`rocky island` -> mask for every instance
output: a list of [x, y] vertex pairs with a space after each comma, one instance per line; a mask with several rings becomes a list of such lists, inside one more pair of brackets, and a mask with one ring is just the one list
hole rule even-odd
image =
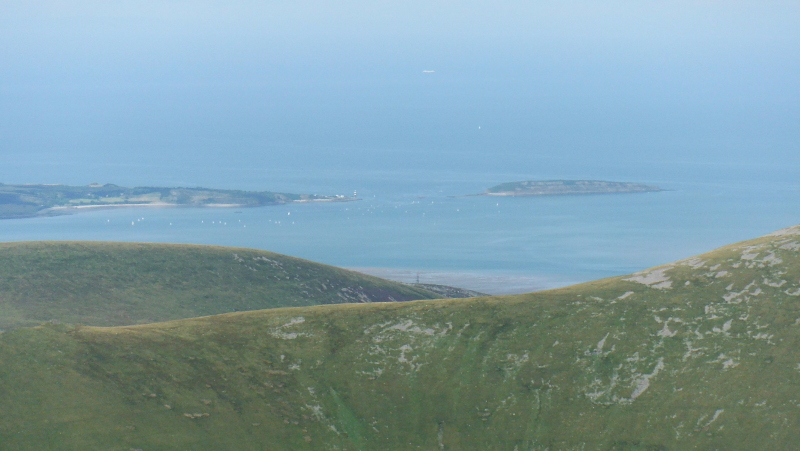
[[487, 189], [482, 195], [495, 196], [541, 196], [587, 194], [608, 194], [654, 192], [662, 191], [659, 187], [637, 183], [617, 182], [590, 180], [546, 180], [544, 181], [521, 181], [504, 183]]
[[350, 201], [356, 199], [340, 195], [328, 196], [257, 191], [228, 190], [203, 188], [125, 187], [112, 184], [79, 186], [34, 184], [16, 185], [0, 183], [0, 219], [21, 218], [75, 213], [90, 208], [138, 207], [142, 206], [159, 207], [256, 207], [297, 202]]

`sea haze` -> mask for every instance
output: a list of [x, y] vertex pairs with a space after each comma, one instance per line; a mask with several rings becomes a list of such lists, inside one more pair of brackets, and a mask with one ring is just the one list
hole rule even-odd
[[[530, 291], [631, 272], [799, 223], [797, 174], [800, 168], [800, 6], [795, 2], [649, 2], [339, 2], [317, 1], [280, 2], [44, 1], [0, 4], [0, 182], [172, 186], [356, 195], [363, 200], [350, 203], [281, 206], [256, 209], [126, 209], [95, 211], [77, 215], [0, 222], [0, 240], [81, 239], [205, 243], [262, 248], [407, 281], [449, 284], [491, 293]], [[645, 194], [534, 198], [461, 197], [503, 182], [531, 179], [593, 179], [654, 184], [668, 191]]]

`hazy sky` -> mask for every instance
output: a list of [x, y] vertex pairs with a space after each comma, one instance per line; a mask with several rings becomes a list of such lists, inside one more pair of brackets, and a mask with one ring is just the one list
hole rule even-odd
[[800, 166], [800, 2], [740, 1], [549, 1], [295, 1], [287, 2], [209, 1], [0, 1], [0, 178], [8, 182], [32, 181], [46, 164], [110, 165], [153, 160], [177, 167], [183, 162], [290, 164], [358, 164], [378, 168], [408, 161], [452, 165], [454, 169], [508, 168], [538, 158], [655, 163], [680, 161]]

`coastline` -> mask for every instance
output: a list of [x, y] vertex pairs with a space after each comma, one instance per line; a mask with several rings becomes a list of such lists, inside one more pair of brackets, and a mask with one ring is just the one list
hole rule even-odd
[[28, 184], [24, 185], [0, 183], [0, 219], [19, 219], [73, 214], [81, 211], [126, 208], [249, 208], [296, 203], [341, 202], [361, 200], [354, 196], [281, 193], [268, 191], [249, 191], [195, 187], [191, 188], [181, 187], [174, 188], [158, 187], [124, 187], [113, 184], [80, 186], [41, 184]]
[[40, 212], [44, 212], [60, 210], [94, 209], [118, 208], [123, 207], [176, 207], [181, 205], [178, 204], [159, 202], [154, 202], [152, 203], [148, 203], [130, 204], [126, 203], [114, 204], [102, 204], [80, 205], [58, 206], [48, 208], [40, 211]]
[[273, 204], [258, 205], [213, 203], [205, 204], [181, 204], [165, 202], [133, 203], [101, 204], [79, 205], [65, 205], [46, 208], [38, 211], [33, 214], [22, 216], [0, 216], [0, 220], [30, 218], [75, 214], [83, 210], [98, 210], [124, 208], [253, 208], [300, 203], [339, 202], [345, 202], [361, 200], [357, 198], [342, 197], [342, 198], [306, 199], [291, 200], [284, 202], [277, 202]]
[[102, 204], [80, 205], [69, 205], [52, 207], [39, 211], [42, 212], [60, 210], [87, 209], [99, 209], [129, 207], [150, 207], [165, 208], [176, 207], [199, 208], [254, 208], [266, 206], [296, 203], [331, 202], [340, 202], [361, 200], [356, 198], [328, 198], [326, 199], [305, 199], [291, 200], [284, 202], [279, 202], [272, 204], [259, 205], [215, 203], [201, 204], [183, 204], [164, 202], [135, 203]]
[[346, 269], [386, 279], [409, 284], [416, 284], [418, 276], [420, 284], [429, 284], [440, 285], [484, 293], [495, 296], [522, 294], [573, 285], [581, 282], [584, 280], [568, 280], [556, 277], [538, 276], [527, 273], [522, 273], [502, 271], [474, 271], [440, 270], [424, 269], [418, 270], [403, 268], [369, 267], [346, 267]]
[[559, 192], [537, 193], [500, 192], [488, 192], [475, 194], [472, 196], [483, 196], [506, 197], [534, 197], [557, 196], [584, 195], [613, 194], [636, 194], [666, 191], [662, 189], [658, 189], [656, 190], [642, 190], [620, 191], [604, 191], [582, 192]]
[[359, 201], [362, 199], [358, 198], [344, 197], [339, 198], [335, 198], [310, 199], [305, 199], [293, 200], [286, 203], [305, 203], [326, 202], [342, 202]]
[[527, 180], [529, 181], [506, 182], [487, 189], [479, 195], [490, 196], [511, 196], [515, 197], [536, 196], [571, 195], [586, 194], [626, 194], [663, 191], [660, 187], [642, 183], [595, 180]]

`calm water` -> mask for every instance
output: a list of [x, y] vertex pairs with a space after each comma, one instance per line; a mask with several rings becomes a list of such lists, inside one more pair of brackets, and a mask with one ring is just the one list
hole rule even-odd
[[[600, 172], [576, 164], [537, 178], [571, 177], [638, 181], [656, 184], [669, 191], [655, 193], [528, 198], [454, 197], [479, 192], [498, 182], [531, 178], [530, 173], [490, 171], [483, 173], [455, 173], [418, 170], [387, 172], [349, 169], [283, 172], [283, 178], [264, 183], [260, 172], [246, 167], [216, 171], [218, 183], [205, 186], [275, 189], [279, 184], [285, 191], [359, 195], [360, 202], [301, 204], [248, 209], [129, 208], [92, 211], [71, 216], [0, 221], [0, 240], [112, 240], [215, 244], [265, 249], [399, 280], [449, 284], [495, 294], [531, 291], [627, 273], [700, 253], [733, 242], [754, 237], [800, 222], [799, 187], [790, 169], [735, 166], [660, 166], [644, 172], [645, 177], [633, 177], [634, 168]], [[124, 167], [119, 170], [119, 179], [133, 178]], [[200, 166], [194, 173], [210, 173], [214, 169]], [[160, 178], [157, 167], [148, 176]]]
[[[446, 283], [493, 293], [529, 291], [625, 273], [682, 258], [800, 222], [797, 175], [800, 171], [800, 69], [797, 3], [690, 7], [669, 1], [638, 7], [562, 2], [452, 3], [430, 2], [359, 2], [344, 8], [338, 3], [170, 2], [167, 9], [150, 2], [95, 4], [65, 1], [51, 8], [21, 2], [0, 15], [0, 183], [116, 183], [125, 186], [189, 186], [351, 195], [355, 190], [363, 200], [346, 204], [284, 206], [251, 210], [133, 210], [99, 211], [68, 217], [0, 221], [0, 240], [79, 239], [207, 243], [262, 248], [405, 280]], [[524, 199], [462, 197], [502, 182], [532, 179], [592, 179], [653, 183], [672, 191], [651, 194]]]

